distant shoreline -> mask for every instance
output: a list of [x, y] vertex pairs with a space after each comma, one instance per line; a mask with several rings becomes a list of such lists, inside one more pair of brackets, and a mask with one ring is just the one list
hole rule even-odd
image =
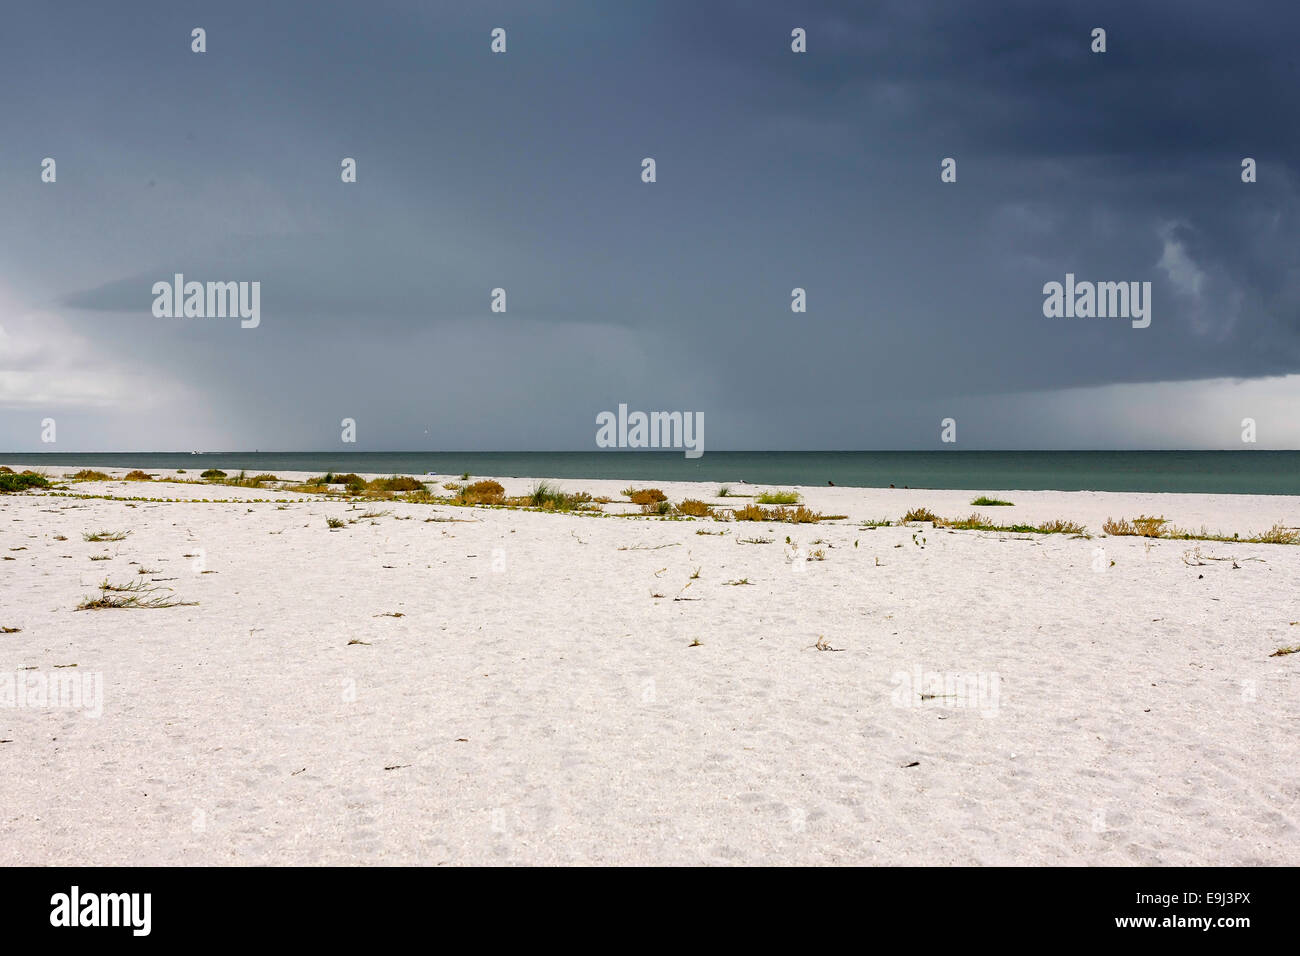
[[1300, 451], [1280, 450], [1216, 451], [952, 451], [713, 451], [693, 460], [669, 451], [513, 452], [183, 452], [50, 452], [0, 453], [0, 460], [13, 466], [44, 468], [92, 467], [97, 468], [189, 469], [197, 465], [233, 470], [409, 474], [542, 475], [559, 479], [748, 482], [752, 484], [886, 488], [986, 490], [1089, 491], [1152, 493], [1300, 495]]

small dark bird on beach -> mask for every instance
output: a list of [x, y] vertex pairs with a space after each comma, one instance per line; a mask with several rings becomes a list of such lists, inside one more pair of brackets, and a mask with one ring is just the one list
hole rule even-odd
[[834, 482], [829, 480], [828, 481], [828, 486], [834, 486]]

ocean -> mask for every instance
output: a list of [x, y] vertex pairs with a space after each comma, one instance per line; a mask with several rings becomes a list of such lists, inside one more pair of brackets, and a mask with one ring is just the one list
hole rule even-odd
[[50, 469], [78, 466], [244, 470], [253, 473], [284, 471], [382, 473], [542, 477], [566, 479], [597, 478], [660, 481], [746, 482], [759, 485], [822, 485], [973, 490], [1065, 490], [1300, 495], [1300, 451], [849, 451], [709, 452], [699, 459], [686, 459], [681, 452], [611, 451], [592, 452], [219, 452], [201, 453], [0, 453], [0, 463]]

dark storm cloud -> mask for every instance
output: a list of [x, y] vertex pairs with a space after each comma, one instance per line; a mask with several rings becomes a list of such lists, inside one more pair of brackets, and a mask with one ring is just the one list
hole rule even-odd
[[[1023, 390], [1285, 374], [1300, 363], [1295, 31], [1300, 15], [1284, 3], [1237, 10], [1219, 3], [860, 3], [410, 4], [135, 4], [123, 11], [92, 4], [16, 8], [4, 14], [9, 45], [0, 72], [12, 94], [0, 134], [3, 282], [9, 309], [55, 311], [111, 365], [183, 381], [237, 446], [326, 447], [341, 415], [365, 416], [365, 447], [591, 447], [595, 412], [618, 405], [705, 410], [712, 447], [930, 446], [940, 408], [960, 417], [964, 397]], [[178, 271], [195, 280], [261, 281], [262, 327], [152, 318], [150, 286]], [[1069, 272], [1082, 279], [1153, 282], [1153, 324], [1043, 318], [1041, 286]], [[1007, 413], [983, 423], [994, 445], [1050, 440]], [[41, 186], [35, 165], [47, 154], [59, 160], [59, 184]], [[502, 286], [510, 298], [506, 317], [488, 312], [489, 291]], [[509, 53], [488, 53], [488, 30], [508, 28]], [[359, 183], [339, 183], [341, 157], [358, 158]], [[208, 53], [189, 52], [190, 27], [208, 29]], [[1241, 157], [1259, 160], [1259, 183], [1240, 183]], [[939, 159], [958, 159], [958, 183], [940, 184]], [[789, 52], [793, 26], [808, 29], [809, 54]], [[638, 181], [642, 156], [658, 160], [658, 183]], [[808, 314], [790, 313], [792, 287], [808, 289]], [[1107, 29], [1108, 53], [1089, 52], [1089, 31]], [[331, 400], [299, 407], [293, 397], [324, 394]], [[124, 418], [120, 445], [140, 446]]]

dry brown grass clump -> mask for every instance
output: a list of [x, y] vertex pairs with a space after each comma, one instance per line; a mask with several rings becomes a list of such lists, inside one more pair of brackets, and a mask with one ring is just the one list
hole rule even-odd
[[459, 489], [460, 499], [469, 504], [478, 504], [497, 505], [503, 503], [505, 489], [499, 482], [492, 480], [483, 480], [466, 485]]
[[141, 470], [132, 470], [132, 471], [125, 475], [123, 480], [128, 481], [152, 481], [152, 476]]
[[711, 510], [709, 505], [702, 501], [695, 499], [684, 499], [677, 507], [677, 511], [682, 514], [697, 517], [701, 517], [709, 515]]
[[1167, 518], [1142, 515], [1132, 520], [1124, 519], [1117, 521], [1107, 518], [1103, 525], [1103, 533], [1114, 536], [1139, 536], [1155, 538], [1163, 537], [1168, 533], [1164, 526], [1169, 522]]
[[1048, 534], [1054, 533], [1073, 534], [1086, 534], [1086, 528], [1078, 523], [1063, 519], [1052, 519], [1037, 526], [1036, 532]]
[[1288, 528], [1279, 523], [1275, 523], [1268, 532], [1245, 540], [1249, 542], [1256, 543], [1285, 544], [1292, 545], [1300, 544], [1300, 529]]
[[937, 522], [937, 518], [935, 514], [927, 508], [913, 508], [907, 512], [901, 521], [905, 524], [912, 521], [925, 522]]
[[1203, 526], [1199, 531], [1179, 528], [1168, 524], [1168, 519], [1161, 517], [1140, 516], [1131, 521], [1124, 519], [1117, 521], [1108, 518], [1102, 527], [1106, 534], [1116, 536], [1141, 536], [1150, 538], [1215, 541], [1233, 543], [1252, 543], [1300, 545], [1300, 529], [1288, 527], [1277, 522], [1267, 531], [1260, 534], [1243, 537], [1238, 533], [1230, 535], [1212, 532]]
[[770, 521], [788, 523], [815, 523], [828, 517], [809, 509], [801, 505], [794, 509], [784, 507], [764, 508], [756, 504], [751, 503], [742, 508], [733, 511], [733, 519], [740, 521]]
[[652, 504], [667, 500], [667, 496], [660, 489], [654, 488], [637, 489], [633, 488], [623, 489], [623, 494], [634, 504], [643, 505]]
[[13, 469], [7, 466], [0, 466], [0, 473], [14, 474]]
[[995, 523], [987, 517], [978, 513], [973, 513], [964, 518], [948, 519], [937, 517], [933, 519], [935, 527], [956, 530], [974, 530], [1000, 532], [1046, 534], [1069, 534], [1086, 535], [1086, 528], [1078, 523], [1064, 519], [1053, 519], [1038, 525], [1021, 524], [1001, 525]]
[[992, 522], [987, 517], [977, 513], [972, 513], [967, 518], [945, 519], [936, 517], [932, 519], [912, 519], [910, 517], [903, 520], [933, 520], [936, 527], [942, 527], [960, 530], [983, 530], [992, 528]]
[[[366, 489], [384, 492], [407, 492], [425, 490], [425, 485], [413, 477], [394, 475], [390, 477], [376, 479], [366, 484], [363, 480], [361, 483]], [[349, 479], [362, 480], [353, 475], [337, 476], [341, 479]], [[350, 486], [354, 485], [354, 481], [345, 481]]]
[[71, 476], [72, 480], [81, 481], [100, 481], [109, 480], [109, 475], [102, 472], [89, 469], [82, 469]]

